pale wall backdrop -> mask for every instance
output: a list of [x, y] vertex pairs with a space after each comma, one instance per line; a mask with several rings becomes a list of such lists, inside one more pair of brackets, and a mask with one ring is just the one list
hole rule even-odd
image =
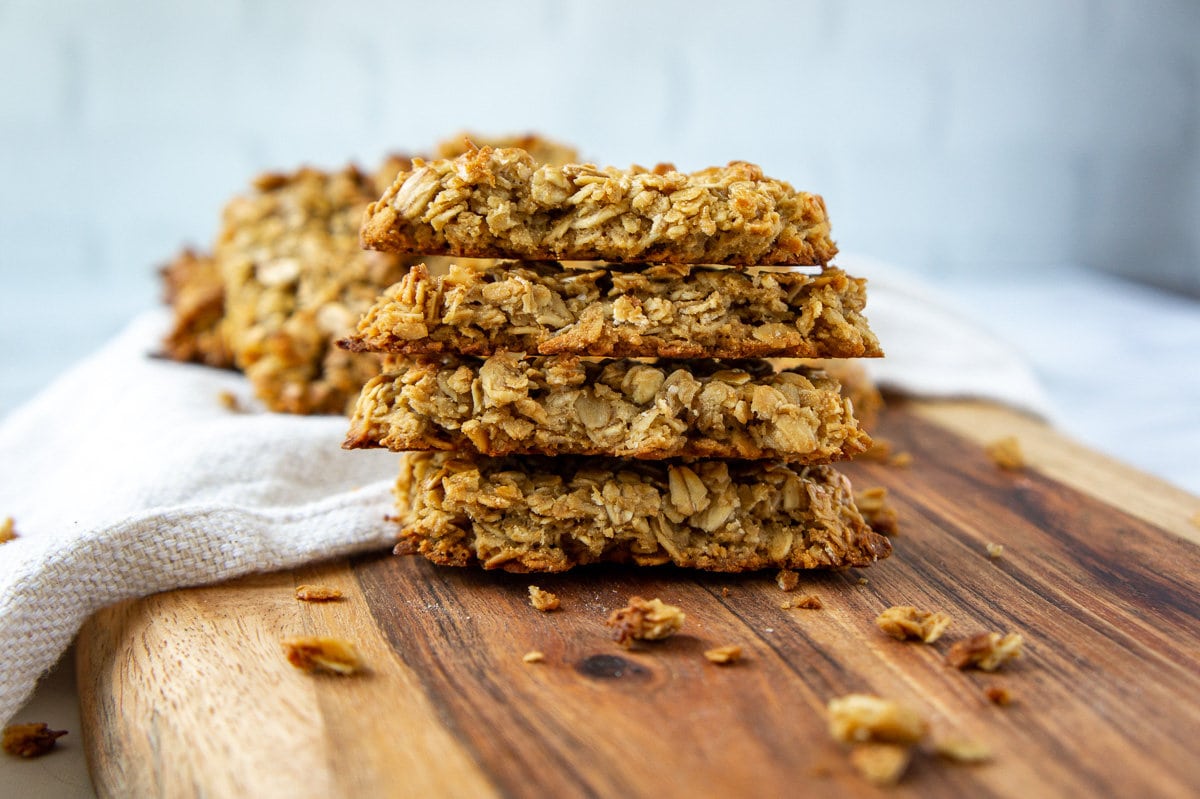
[[[42, 350], [51, 359], [84, 354], [157, 296], [154, 268], [185, 243], [207, 245], [225, 200], [262, 169], [373, 161], [389, 150], [414, 150], [463, 127], [486, 132], [537, 130], [573, 141], [594, 160], [621, 165], [669, 160], [686, 169], [743, 158], [826, 198], [841, 247], [887, 259], [934, 278], [985, 271], [1033, 282], [1066, 264], [1082, 264], [1200, 295], [1200, 4], [1191, 0], [1025, 0], [988, 4], [946, 0], [809, 0], [707, 4], [680, 0], [394, 3], [239, 0], [179, 1], [0, 0], [0, 347]], [[58, 335], [53, 314], [92, 319], [86, 337]], [[44, 374], [5, 374], [5, 401], [45, 379]]]

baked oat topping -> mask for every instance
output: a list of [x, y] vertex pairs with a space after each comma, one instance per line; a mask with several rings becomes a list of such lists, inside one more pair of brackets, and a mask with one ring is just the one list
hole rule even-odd
[[892, 743], [860, 743], [853, 746], [849, 757], [851, 764], [860, 775], [873, 784], [882, 787], [889, 787], [898, 784], [909, 766], [912, 758], [912, 746]]
[[873, 695], [855, 693], [832, 699], [827, 706], [830, 733], [835, 740], [848, 743], [880, 742], [887, 743], [914, 744], [921, 740], [927, 732], [927, 723], [916, 711], [898, 702]]
[[532, 650], [523, 655], [522, 659], [524, 663], [531, 664], [540, 663], [545, 661], [545, 656], [543, 652], [535, 650]]
[[295, 591], [296, 599], [309, 602], [326, 602], [340, 600], [343, 596], [342, 592], [338, 589], [330, 586], [305, 584], [297, 587]]
[[0, 521], [0, 544], [6, 543], [18, 537], [15, 531], [15, 522], [13, 517], [9, 516]]
[[1022, 657], [1023, 637], [1017, 633], [1002, 635], [993, 631], [955, 642], [946, 653], [946, 662], [951, 666], [959, 669], [976, 668], [986, 671], [994, 671], [1008, 661]]
[[1008, 436], [995, 441], [985, 447], [985, 451], [997, 466], [1005, 470], [1016, 471], [1023, 469], [1026, 465], [1019, 441], [1015, 436]]
[[775, 579], [776, 583], [781, 590], [787, 592], [795, 591], [799, 584], [799, 574], [794, 571], [785, 569], [778, 572]]
[[[579, 156], [578, 151], [573, 146], [544, 137], [534, 133], [506, 136], [489, 136], [465, 131], [438, 142], [434, 149], [434, 156], [438, 159], [452, 159], [486, 146], [498, 149], [518, 148], [527, 152], [536, 163], [558, 166], [578, 162]], [[390, 185], [396, 173], [381, 187], [381, 193]]]
[[362, 670], [361, 660], [353, 643], [343, 639], [325, 636], [296, 636], [287, 638], [281, 642], [288, 660], [296, 668], [310, 672], [326, 672], [344, 676], [356, 673]]
[[898, 640], [914, 639], [933, 644], [941, 636], [951, 623], [951, 619], [946, 613], [921, 610], [913, 606], [895, 606], [885, 609], [876, 619], [876, 625], [885, 633]]
[[362, 228], [363, 245], [383, 251], [472, 257], [630, 262], [698, 263], [747, 265], [826, 264], [836, 253], [823, 200], [817, 195], [795, 191], [790, 185], [765, 177], [759, 167], [741, 161], [685, 175], [664, 164], [651, 171], [640, 167], [600, 169], [591, 164], [539, 165], [530, 154], [518, 148], [484, 147], [450, 159], [416, 160], [368, 210]]
[[46, 723], [37, 722], [10, 725], [4, 728], [0, 740], [0, 746], [9, 755], [26, 758], [40, 757], [55, 748], [57, 739], [68, 734], [65, 730], [59, 731], [51, 730]]
[[605, 622], [606, 626], [611, 627], [611, 638], [621, 646], [630, 647], [635, 640], [653, 641], [668, 638], [675, 634], [681, 629], [686, 617], [684, 613], [679, 607], [666, 604], [657, 598], [646, 600], [638, 596], [630, 597], [628, 606], [613, 611]]
[[742, 571], [766, 568], [805, 569], [868, 565], [892, 552], [887, 539], [871, 531], [855, 508], [849, 481], [830, 466], [795, 467], [772, 462], [711, 460], [682, 464], [670, 461], [633, 461], [596, 457], [532, 457], [491, 458], [455, 453], [411, 453], [405, 456], [395, 490], [404, 551], [419, 553], [439, 564], [462, 566], [472, 562], [518, 572], [563, 571], [577, 565], [607, 561], [654, 565], [667, 563], [717, 571]]
[[[358, 324], [358, 332], [341, 343], [350, 350], [416, 354], [448, 352], [485, 356], [502, 351], [613, 357], [738, 358], [773, 356], [871, 357], [883, 354], [862, 313], [866, 301], [865, 282], [832, 267], [818, 275], [757, 269], [744, 272], [667, 264], [645, 265], [634, 271], [593, 266], [585, 271], [571, 271], [554, 262], [497, 262], [483, 269], [453, 264], [447, 274], [433, 276], [419, 263], [380, 297]], [[813, 368], [827, 367], [837, 378], [844, 373], [856, 413], [874, 413], [861, 373], [838, 361], [808, 363]]]
[[819, 610], [824, 608], [823, 603], [819, 596], [814, 594], [807, 594], [796, 598], [788, 600], [781, 604], [781, 609], [798, 609]]
[[742, 658], [743, 652], [742, 648], [737, 645], [726, 645], [710, 649], [704, 651], [704, 656], [708, 661], [718, 665], [730, 665], [736, 663]]
[[872, 529], [883, 535], [893, 536], [899, 533], [898, 515], [894, 507], [888, 499], [888, 492], [884, 486], [870, 488], [855, 492], [855, 500], [858, 507]]
[[776, 458], [802, 464], [849, 458], [869, 447], [870, 437], [860, 428], [849, 402], [840, 395], [837, 382], [821, 371], [801, 369], [773, 374], [765, 362], [588, 360], [575, 356], [523, 356], [519, 353], [502, 353], [483, 359], [453, 356], [404, 358], [396, 355], [389, 370], [367, 382], [353, 413], [346, 448], [383, 446], [395, 451], [456, 449], [490, 455], [525, 454], [607, 455], [648, 459], [677, 457]]
[[548, 591], [545, 591], [535, 585], [530, 585], [528, 588], [529, 596], [531, 605], [536, 609], [543, 612], [547, 612], [555, 610], [560, 607], [560, 601], [558, 596]]

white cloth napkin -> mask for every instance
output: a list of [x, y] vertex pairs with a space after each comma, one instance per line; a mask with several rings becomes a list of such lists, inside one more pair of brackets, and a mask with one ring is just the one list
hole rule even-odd
[[[30, 695], [40, 675], [54, 664], [91, 612], [119, 600], [391, 545], [395, 530], [383, 519], [391, 507], [390, 489], [399, 465], [395, 453], [339, 449], [348, 424], [341, 417], [299, 417], [262, 412], [238, 374], [151, 358], [167, 325], [166, 313], [155, 310], [135, 319], [125, 331], [0, 424], [0, 517], [14, 516], [18, 538], [0, 546], [0, 718], [6, 722]], [[891, 387], [934, 396], [981, 396], [1042, 413], [1047, 405], [1029, 370], [1002, 344], [982, 334], [893, 267], [863, 259], [841, 259], [848, 271], [872, 277], [868, 315], [889, 356], [873, 366], [877, 377]], [[217, 400], [221, 391], [231, 391], [250, 412], [233, 412]]]

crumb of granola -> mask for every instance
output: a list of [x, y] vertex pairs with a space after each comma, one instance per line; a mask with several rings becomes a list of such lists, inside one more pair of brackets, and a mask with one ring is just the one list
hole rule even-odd
[[799, 586], [799, 574], [794, 571], [785, 569], [779, 571], [775, 580], [778, 586], [782, 591], [789, 592], [793, 591]]
[[1013, 700], [1013, 694], [1005, 687], [993, 684], [986, 687], [984, 693], [987, 699], [994, 704], [1001, 706], [1009, 705]]
[[1018, 439], [1014, 436], [1008, 436], [997, 440], [986, 446], [985, 451], [998, 467], [1006, 470], [1015, 471], [1024, 468], [1025, 462]]
[[722, 587], [721, 592], [722, 597], [726, 598], [730, 596], [731, 593], [728, 587]]
[[787, 601], [781, 604], [781, 609], [799, 609], [818, 610], [823, 608], [823, 603], [819, 596], [812, 594], [807, 594]]
[[543, 612], [549, 612], [558, 609], [560, 605], [559, 597], [552, 592], [546, 591], [535, 585], [530, 585], [528, 588], [530, 604], [536, 609]]
[[39, 722], [10, 725], [4, 728], [0, 745], [8, 755], [29, 758], [42, 756], [54, 748], [59, 737], [68, 734], [66, 730], [58, 731], [49, 729], [47, 724]]
[[0, 544], [6, 543], [18, 537], [15, 531], [15, 522], [12, 516], [4, 518], [0, 525]]
[[887, 499], [887, 489], [880, 486], [854, 492], [855, 503], [861, 513], [868, 524], [875, 532], [885, 535], [892, 536], [898, 532], [898, 522], [897, 513], [893, 505]]
[[892, 743], [863, 743], [855, 746], [850, 753], [850, 762], [860, 775], [873, 784], [882, 787], [894, 786], [899, 782], [909, 765], [912, 755], [912, 746]]
[[737, 645], [726, 645], [704, 651], [704, 657], [709, 661], [718, 665], [730, 665], [740, 660], [742, 656], [743, 652], [741, 647]]
[[994, 559], [998, 559], [1002, 557], [1004, 552], [1005, 547], [1003, 545], [992, 542], [988, 542], [986, 545], [986, 550], [989, 558]]
[[914, 639], [929, 643], [936, 641], [951, 623], [951, 619], [946, 613], [921, 610], [913, 606], [894, 606], [886, 609], [878, 615], [875, 621], [877, 626], [885, 633], [898, 640]]
[[894, 467], [905, 468], [911, 465], [914, 457], [909, 452], [905, 451], [906, 452], [900, 452], [889, 459], [888, 464]]
[[341, 599], [343, 595], [339, 589], [333, 587], [322, 585], [313, 585], [305, 584], [297, 587], [295, 593], [296, 599], [309, 602], [320, 602], [335, 601]]
[[237, 413], [243, 410], [237, 397], [233, 392], [227, 390], [223, 390], [218, 393], [217, 398], [220, 405], [229, 411]]
[[865, 577], [859, 577], [856, 584], [865, 586], [865, 585], [869, 584], [869, 579]]
[[946, 653], [946, 662], [954, 668], [965, 669], [973, 667], [986, 671], [994, 671], [1007, 661], [1022, 657], [1023, 637], [1017, 633], [1010, 633], [1003, 636], [995, 632], [977, 634], [970, 638], [955, 642]]
[[523, 662], [528, 664], [532, 664], [544, 662], [545, 656], [543, 652], [537, 650], [533, 650], [526, 653], [522, 658]]
[[630, 597], [628, 606], [612, 611], [605, 624], [613, 629], [611, 633], [613, 640], [622, 646], [628, 647], [632, 645], [633, 640], [660, 640], [674, 635], [682, 626], [685, 620], [685, 615], [679, 607], [666, 604], [656, 597], [648, 601], [639, 596]]
[[934, 750], [939, 756], [957, 763], [970, 764], [982, 763], [991, 760], [993, 753], [990, 747], [980, 742], [968, 739], [956, 738], [948, 738], [935, 743]]
[[326, 672], [342, 675], [354, 674], [362, 669], [361, 661], [354, 645], [350, 642], [339, 638], [320, 636], [294, 636], [282, 640], [282, 645], [288, 660], [294, 667], [310, 672]]
[[918, 742], [927, 732], [927, 723], [916, 711], [895, 701], [868, 694], [849, 694], [829, 701], [827, 708], [829, 716], [829, 731], [833, 738], [842, 742], [853, 743], [876, 742], [910, 744]]

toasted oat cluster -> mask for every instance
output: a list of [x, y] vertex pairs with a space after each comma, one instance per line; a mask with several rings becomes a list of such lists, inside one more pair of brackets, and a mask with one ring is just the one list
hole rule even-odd
[[0, 747], [9, 755], [26, 758], [40, 757], [55, 748], [57, 739], [67, 734], [65, 730], [61, 731], [51, 730], [46, 723], [38, 722], [9, 725], [3, 729]]
[[560, 607], [560, 598], [552, 592], [546, 591], [535, 585], [530, 585], [528, 589], [530, 600], [530, 604], [536, 609], [543, 612], [547, 612], [555, 610]]
[[923, 718], [914, 710], [895, 701], [868, 694], [849, 694], [829, 701], [827, 708], [830, 734], [838, 741], [849, 743], [873, 742], [915, 744], [927, 734], [928, 726]]
[[174, 360], [199, 363], [218, 368], [231, 368], [235, 363], [221, 327], [225, 303], [224, 284], [216, 262], [209, 256], [187, 248], [160, 270], [164, 285], [165, 301], [173, 310], [172, 326], [163, 342], [164, 355]]
[[842, 459], [867, 449], [871, 440], [856, 422], [850, 403], [840, 395], [837, 382], [823, 372], [803, 369], [775, 374], [764, 362], [641, 362], [627, 359], [594, 361], [572, 356], [521, 357], [521, 353], [502, 353], [483, 360], [450, 355], [401, 361], [365, 385], [354, 412], [346, 447], [384, 446], [395, 451], [461, 449], [489, 455], [525, 454], [581, 454], [657, 459], [673, 457], [775, 458], [804, 463]]
[[282, 644], [287, 659], [296, 668], [310, 672], [324, 672], [344, 676], [356, 673], [362, 669], [362, 663], [355, 647], [351, 642], [339, 638], [323, 636], [296, 636], [283, 639]]
[[567, 457], [486, 458], [454, 453], [412, 453], [405, 457], [395, 491], [403, 528], [398, 553], [418, 553], [439, 564], [463, 566], [471, 563], [516, 572], [563, 571], [578, 565], [606, 561], [675, 565], [718, 571], [866, 566], [890, 554], [888, 539], [871, 531], [855, 508], [848, 480], [829, 466], [796, 467], [768, 461], [706, 461], [690, 463]]
[[759, 167], [741, 161], [688, 174], [663, 165], [656, 168], [602, 169], [590, 164], [540, 165], [525, 149], [483, 147], [451, 159], [413, 160], [412, 169], [401, 172], [380, 199], [368, 208], [361, 235], [365, 246], [389, 252], [451, 255], [461, 257], [725, 264], [730, 265], [825, 265], [836, 253], [823, 200], [819, 196], [797, 191], [786, 183], [765, 177]]
[[933, 644], [941, 636], [951, 623], [951, 619], [946, 613], [921, 610], [913, 606], [894, 606], [886, 609], [878, 615], [875, 621], [880, 630], [898, 640], [914, 639]]
[[1023, 637], [1017, 633], [1011, 633], [1004, 635], [994, 632], [977, 634], [970, 638], [955, 642], [946, 653], [946, 661], [950, 666], [960, 669], [976, 668], [986, 671], [994, 671], [1007, 662], [1023, 656]]
[[612, 611], [605, 624], [611, 628], [611, 638], [621, 646], [630, 647], [635, 640], [661, 640], [672, 636], [680, 630], [686, 618], [686, 614], [677, 606], [666, 604], [657, 598], [646, 600], [639, 596], [630, 597], [628, 606]]
[[228, 203], [214, 254], [224, 284], [224, 314], [220, 329], [239, 369], [244, 370], [260, 398], [270, 410], [294, 413], [342, 413], [368, 378], [379, 370], [379, 356], [350, 353], [335, 346], [335, 341], [352, 333], [360, 315], [368, 309], [382, 288], [401, 279], [409, 263], [394, 255], [362, 251], [356, 237], [363, 210], [375, 194], [375, 180], [353, 166], [333, 173], [306, 168], [291, 174], [266, 174], [257, 179], [253, 191]]
[[708, 661], [720, 666], [731, 665], [741, 660], [743, 653], [742, 647], [737, 645], [725, 645], [703, 651], [704, 656]]
[[332, 602], [340, 599], [344, 596], [339, 589], [330, 586], [305, 584], [297, 587], [295, 593], [296, 598], [301, 601], [312, 602]]
[[603, 356], [695, 358], [740, 358], [774, 356], [835, 358], [874, 357], [883, 354], [863, 315], [866, 282], [831, 268], [818, 275], [762, 269], [740, 271], [657, 263], [632, 270], [609, 267], [569, 270], [554, 262], [497, 262], [482, 270], [453, 264], [446, 275], [432, 276], [423, 265], [414, 266], [400, 282], [389, 289], [360, 321], [357, 334], [342, 343], [347, 349], [416, 354], [451, 352], [485, 356], [502, 351]]
[[[579, 153], [573, 146], [532, 133], [528, 134], [505, 136], [482, 136], [474, 133], [464, 132], [441, 141], [435, 147], [434, 156], [438, 159], [454, 159], [464, 154], [473, 152], [479, 147], [488, 146], [499, 149], [518, 148], [528, 153], [536, 163], [559, 166], [579, 162]], [[397, 170], [391, 174], [381, 190], [385, 189], [396, 175]]]

